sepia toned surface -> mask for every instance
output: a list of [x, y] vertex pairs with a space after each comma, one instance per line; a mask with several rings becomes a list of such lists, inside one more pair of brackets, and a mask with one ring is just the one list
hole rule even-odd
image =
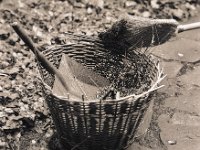
[[[76, 2], [73, 6], [67, 1], [62, 1], [56, 0], [52, 1], [32, 0], [29, 1], [19, 0], [14, 1], [10, 0], [2, 0], [0, 3], [0, 82], [0, 129], [0, 148], [5, 149], [35, 150], [40, 149], [46, 149], [48, 141], [53, 132], [53, 127], [51, 119], [39, 87], [39, 79], [33, 54], [27, 48], [19, 39], [10, 26], [9, 23], [16, 21], [20, 22], [37, 45], [46, 45], [61, 44], [67, 42], [61, 32], [72, 31], [78, 34], [85, 33], [88, 35], [96, 34], [108, 27], [119, 18], [119, 14], [127, 14], [145, 17], [164, 18], [172, 18], [185, 21], [190, 18], [189, 22], [200, 21], [200, 16], [197, 12], [197, 6], [190, 1], [185, 2], [171, 1], [171, 5], [177, 6], [173, 8], [170, 7], [169, 1], [163, 1], [157, 5], [156, 0], [152, 0], [150, 7], [147, 7], [143, 4], [137, 2], [127, 1], [123, 1], [118, 3], [113, 1], [101, 1], [102, 3], [89, 2], [85, 1], [81, 2]], [[200, 39], [200, 30], [195, 30], [182, 33], [165, 44], [151, 49], [153, 54], [160, 60], [165, 72], [168, 76], [163, 82], [166, 86], [160, 90], [154, 102], [153, 115], [149, 130], [146, 134], [140, 137], [128, 150], [160, 150], [165, 149], [174, 150], [187, 150], [191, 149], [196, 150], [200, 149], [200, 123], [199, 119], [200, 109], [199, 100], [200, 74], [199, 61], [200, 47], [199, 43]], [[98, 8], [103, 10], [97, 15]], [[197, 15], [197, 17], [192, 16]]]

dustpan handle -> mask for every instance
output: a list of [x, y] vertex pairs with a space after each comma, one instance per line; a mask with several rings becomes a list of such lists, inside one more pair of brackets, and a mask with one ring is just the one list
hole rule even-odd
[[36, 58], [50, 73], [55, 74], [63, 86], [66, 90], [67, 91], [76, 96], [79, 96], [72, 91], [70, 91], [70, 89], [63, 77], [61, 73], [53, 66], [49, 60], [47, 60], [47, 58], [38, 50], [36, 46], [35, 47], [33, 41], [29, 38], [25, 32], [25, 31], [22, 30], [19, 25], [16, 22], [12, 24], [12, 26], [15, 31], [18, 35], [24, 42], [32, 51], [35, 54]]
[[177, 31], [178, 33], [186, 31], [200, 28], [200, 22], [195, 22], [197, 23], [193, 23], [184, 25], [180, 25], [177, 27]]

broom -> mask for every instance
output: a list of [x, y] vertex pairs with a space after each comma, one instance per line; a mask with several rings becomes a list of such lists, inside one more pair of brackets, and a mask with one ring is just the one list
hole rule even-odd
[[128, 49], [133, 50], [141, 49], [142, 48], [159, 45], [164, 43], [172, 37], [176, 35], [176, 33], [179, 33], [190, 30], [200, 28], [200, 22], [193, 23], [184, 25], [179, 25], [179, 24], [176, 20], [172, 19], [153, 19], [137, 17], [131, 17], [133, 18], [128, 18], [120, 20], [113, 24], [111, 28], [106, 30], [107, 31], [99, 33], [99, 37], [103, 42], [105, 46], [105, 47], [113, 51], [113, 53], [121, 54], [125, 54]]

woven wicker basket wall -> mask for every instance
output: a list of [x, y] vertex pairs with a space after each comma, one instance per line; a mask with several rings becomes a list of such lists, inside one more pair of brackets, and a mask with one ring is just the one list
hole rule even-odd
[[[78, 101], [72, 101], [64, 97], [55, 96], [51, 91], [54, 80], [54, 75], [50, 74], [39, 64], [39, 68], [44, 84], [43, 88], [45, 97], [58, 133], [61, 142], [64, 147], [78, 147], [75, 149], [86, 150], [117, 150], [126, 149], [134, 140], [135, 134], [139, 126], [150, 103], [149, 94], [158, 87], [157, 83], [159, 83], [162, 77], [162, 72], [159, 67], [158, 62], [155, 62], [151, 57], [136, 51], [130, 53], [135, 56], [134, 63], [137, 67], [139, 72], [143, 75], [140, 80], [137, 79], [138, 88], [141, 88], [144, 83], [145, 85], [141, 93], [126, 96], [117, 100], [110, 99], [104, 100]], [[94, 41], [89, 41], [84, 38], [77, 38], [73, 44], [68, 44], [60, 46], [55, 46], [45, 50], [43, 52], [48, 60], [50, 60], [58, 69], [62, 54], [66, 54], [92, 70], [91, 64], [97, 63], [95, 62], [91, 62], [91, 57], [99, 56], [103, 58], [108, 50], [104, 48], [98, 40]]]

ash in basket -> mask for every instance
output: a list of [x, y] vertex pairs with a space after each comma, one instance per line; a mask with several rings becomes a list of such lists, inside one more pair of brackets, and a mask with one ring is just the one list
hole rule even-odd
[[[151, 46], [158, 45], [167, 41], [174, 33], [199, 27], [199, 24], [194, 24], [191, 26], [178, 26], [177, 22], [173, 20], [155, 20], [149, 19], [135, 18], [131, 20], [123, 20], [116, 23], [110, 29], [96, 37], [91, 37], [69, 34], [65, 34], [68, 39], [68, 44], [54, 46], [43, 50], [41, 54], [33, 44], [22, 36], [21, 37], [25, 42], [33, 51], [38, 59], [39, 68], [43, 82], [43, 92], [52, 116], [57, 132], [59, 142], [63, 149], [98, 150], [117, 150], [126, 149], [134, 140], [135, 135], [148, 108], [150, 101], [148, 97], [150, 93], [163, 86], [158, 85], [164, 77], [158, 62], [152, 58], [150, 54], [140, 49], [141, 47], [145, 48]], [[65, 90], [64, 87], [64, 85], [53, 67], [57, 68], [64, 78], [68, 86]], [[13, 27], [18, 34], [22, 33], [14, 25]], [[48, 69], [46, 64], [50, 63], [54, 66]], [[65, 91], [68, 87], [70, 91]]]

